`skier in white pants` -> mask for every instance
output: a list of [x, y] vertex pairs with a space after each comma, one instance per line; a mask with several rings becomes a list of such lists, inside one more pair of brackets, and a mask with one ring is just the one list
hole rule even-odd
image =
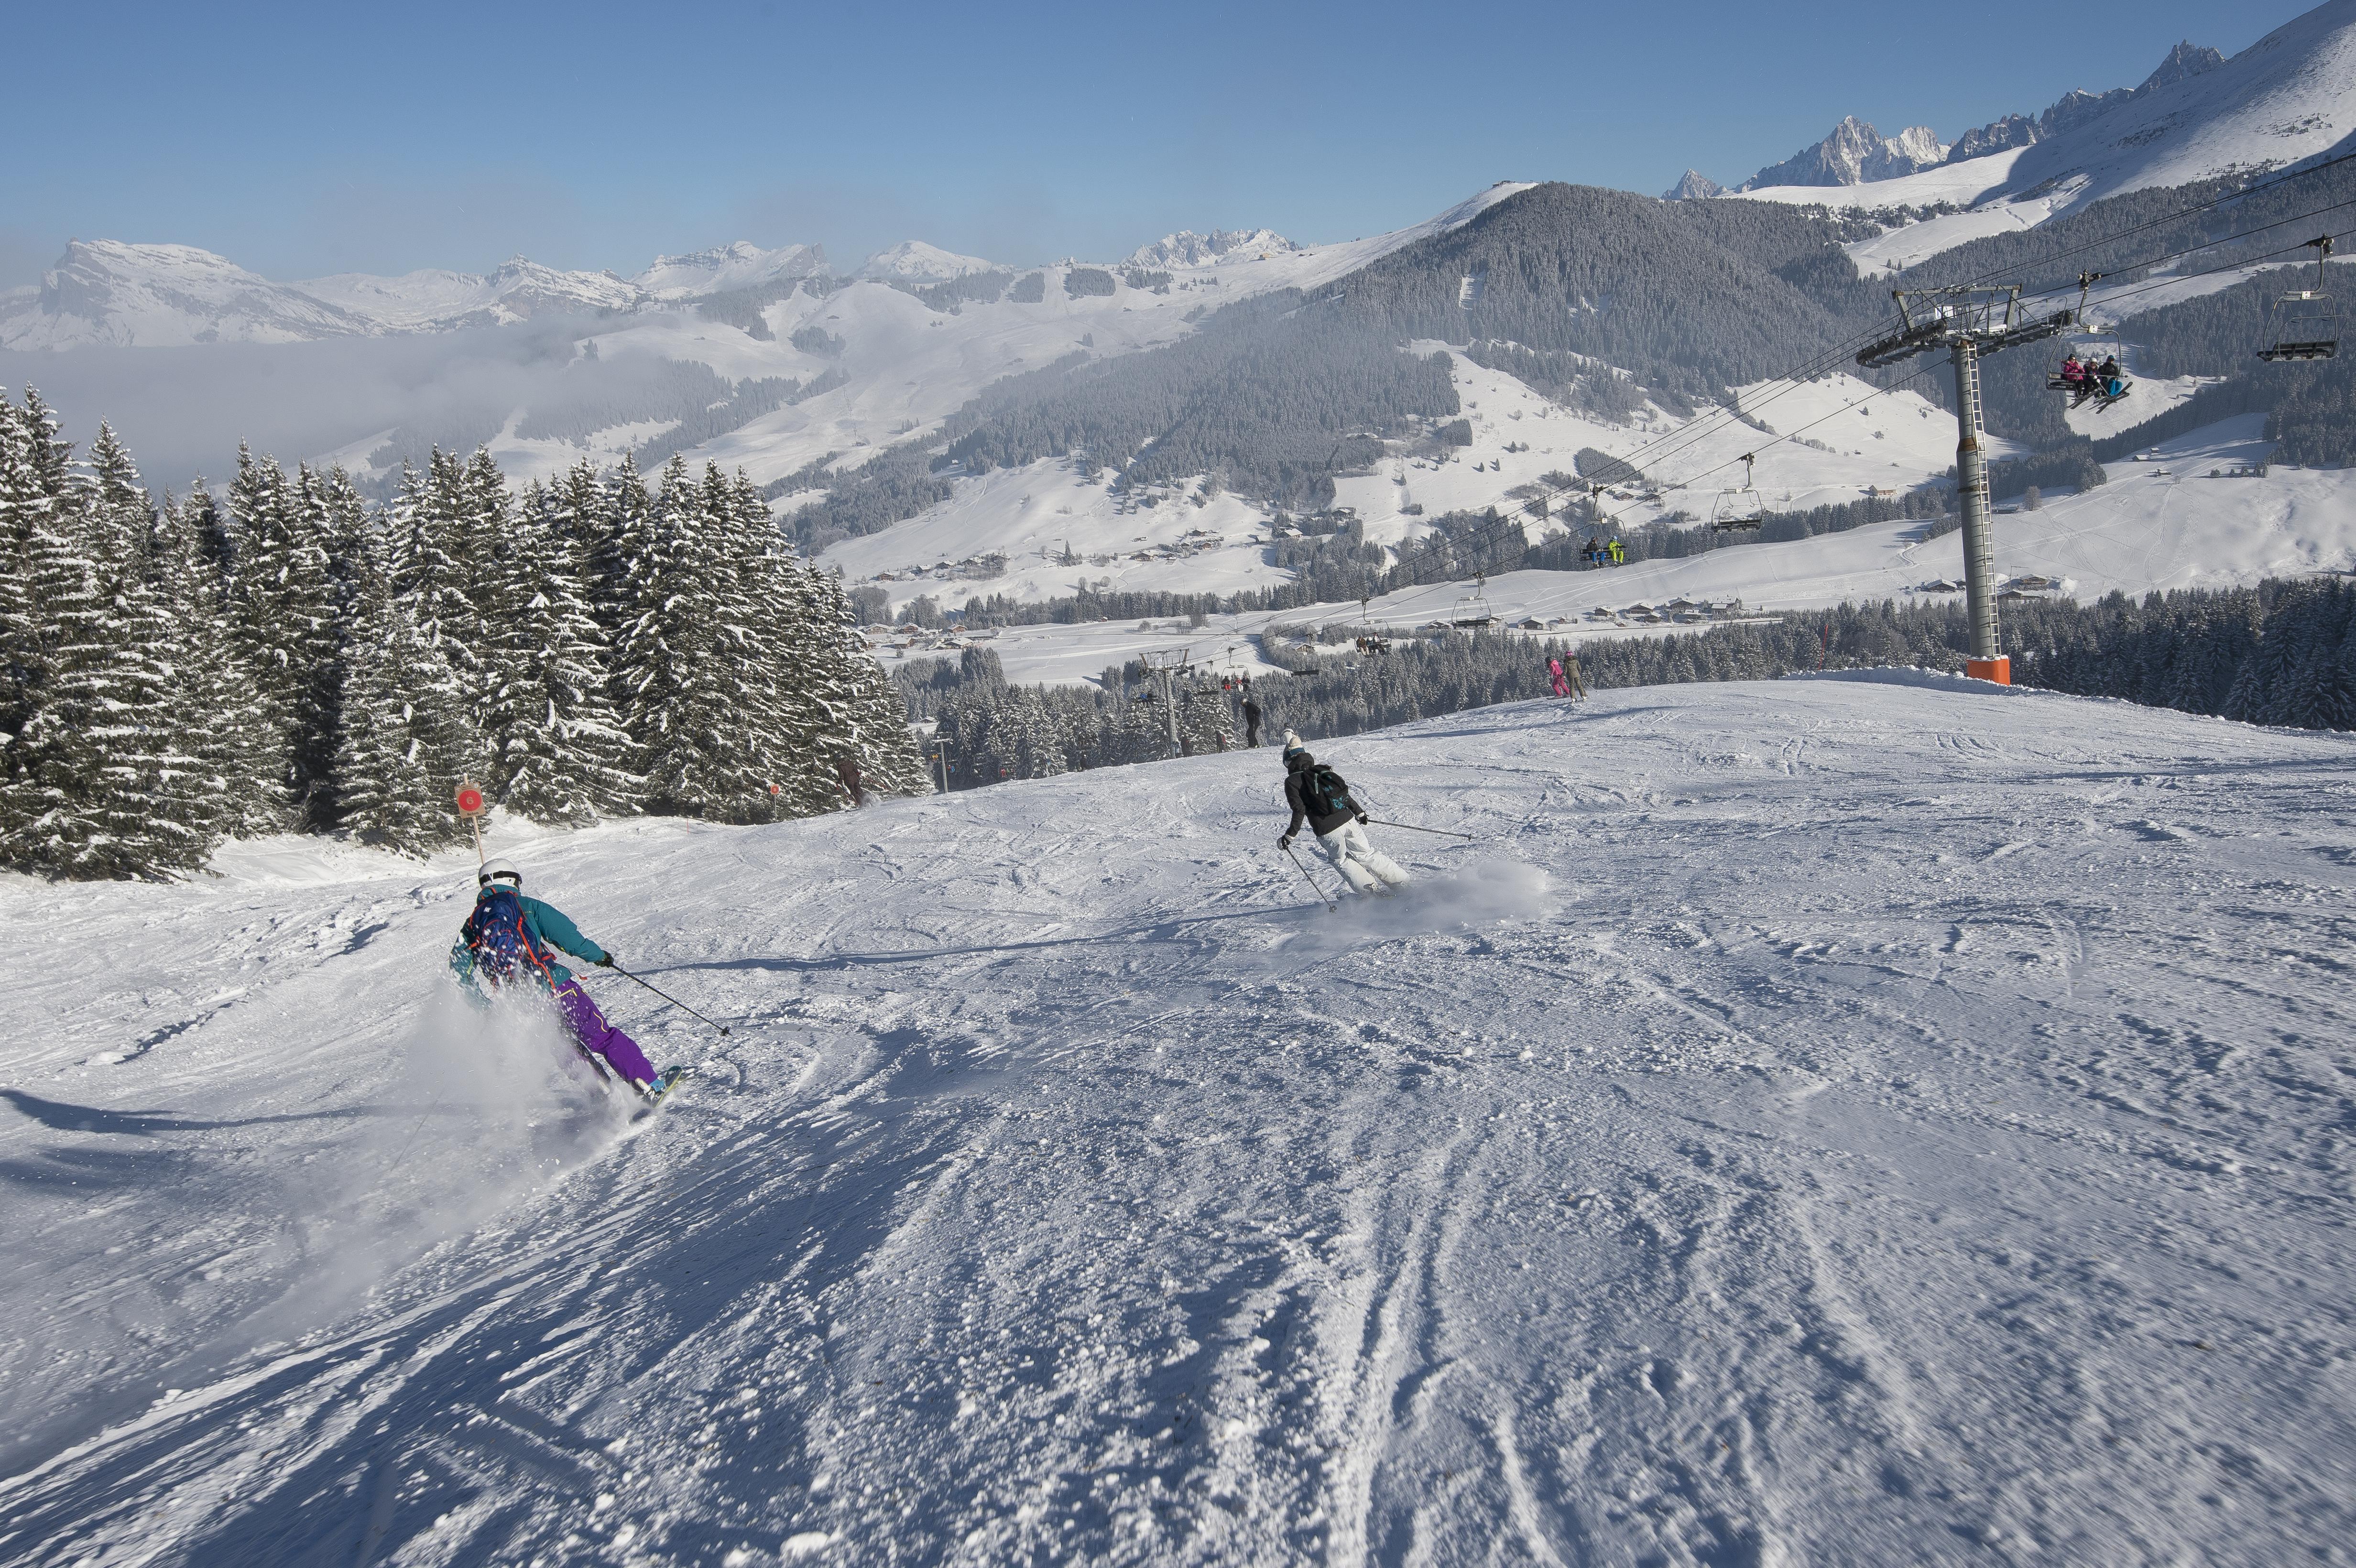
[[1369, 819], [1352, 799], [1345, 783], [1330, 766], [1317, 763], [1295, 733], [1287, 731], [1282, 756], [1287, 769], [1285, 797], [1292, 814], [1289, 827], [1280, 839], [1280, 848], [1290, 848], [1305, 818], [1342, 877], [1357, 894], [1374, 895], [1408, 883], [1408, 878], [1401, 869], [1372, 847], [1363, 825]]

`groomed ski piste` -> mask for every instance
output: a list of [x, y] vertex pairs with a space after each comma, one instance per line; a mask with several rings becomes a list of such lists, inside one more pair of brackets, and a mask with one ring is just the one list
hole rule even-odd
[[0, 933], [14, 1001], [0, 1032], [10, 1243], [0, 1308], [0, 1562], [65, 1565], [906, 1563], [2261, 1563], [2340, 1559], [2356, 1516], [2349, 966], [2356, 735], [2285, 731], [1904, 671], [1496, 707], [1320, 747], [1386, 819], [1473, 834], [1473, 842], [1373, 828], [1419, 880], [1398, 899], [1324, 909], [1278, 850], [1274, 751], [1080, 773], [755, 829], [649, 820], [532, 838], [501, 826], [493, 846], [633, 969], [736, 1029], [726, 1041], [609, 974], [589, 976], [613, 1016], [697, 1075], [629, 1136], [525, 1014], [486, 1027], [446, 995], [443, 959], [472, 894], [472, 854], [424, 865], [313, 842], [239, 847], [187, 886], [5, 884]]

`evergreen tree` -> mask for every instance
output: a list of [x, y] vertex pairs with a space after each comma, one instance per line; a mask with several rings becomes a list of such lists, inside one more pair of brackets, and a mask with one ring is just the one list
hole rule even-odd
[[[627, 767], [629, 742], [607, 697], [607, 654], [603, 632], [585, 598], [585, 534], [573, 510], [584, 497], [578, 469], [553, 491], [532, 487], [510, 527], [515, 548], [504, 557], [509, 578], [497, 592], [504, 609], [490, 631], [494, 677], [485, 725], [496, 752], [491, 777], [496, 796], [505, 806], [536, 821], [578, 825], [632, 810], [638, 783]], [[593, 477], [584, 496], [592, 506], [598, 500]]]
[[160, 876], [182, 873], [200, 866], [218, 839], [218, 803], [190, 743], [199, 717], [183, 707], [179, 667], [191, 652], [189, 634], [158, 590], [153, 553], [157, 539], [157, 517], [131, 457], [103, 422], [90, 453], [91, 479], [84, 494], [87, 548], [96, 566], [102, 605], [98, 628], [104, 652], [91, 672], [89, 736], [98, 764], [86, 783], [85, 808], [102, 836], [84, 857], [87, 873], [103, 876]]
[[682, 456], [674, 455], [665, 471], [646, 535], [621, 573], [630, 591], [630, 613], [616, 646], [616, 673], [626, 732], [636, 749], [636, 766], [644, 777], [648, 809], [666, 815], [723, 816], [732, 804], [727, 751], [732, 742], [730, 653], [723, 645], [720, 595], [725, 565], [697, 485]]
[[365, 841], [418, 856], [459, 838], [463, 827], [450, 802], [473, 757], [468, 702], [444, 651], [422, 625], [416, 603], [396, 591], [393, 569], [394, 542], [386, 528], [370, 527], [361, 531], [354, 561], [355, 604], [343, 701], [346, 721], [337, 760], [337, 785], [345, 826]]
[[312, 481], [291, 484], [273, 459], [256, 459], [242, 446], [227, 502], [234, 562], [230, 614], [234, 635], [257, 684], [266, 728], [276, 739], [275, 789], [287, 811], [288, 826], [330, 827], [341, 635], [335, 590], [319, 514], [304, 504]]
[[107, 839], [103, 812], [93, 813], [101, 758], [91, 732], [104, 708], [105, 613], [85, 504], [70, 482], [70, 451], [47, 407], [29, 388], [21, 410], [0, 401], [5, 444], [0, 446], [0, 515], [6, 521], [9, 581], [22, 600], [6, 607], [10, 696], [5, 777], [0, 780], [0, 862], [54, 876], [109, 875], [91, 862]]

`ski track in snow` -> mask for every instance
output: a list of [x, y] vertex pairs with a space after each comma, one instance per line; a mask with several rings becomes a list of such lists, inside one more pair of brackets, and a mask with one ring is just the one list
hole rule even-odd
[[[495, 1034], [432, 1001], [471, 862], [416, 866], [311, 844], [233, 849], [227, 878], [182, 888], [6, 884], [0, 933], [19, 998], [0, 1038], [12, 1252], [0, 1280], [0, 1562], [69, 1564], [939, 1562], [2219, 1564], [2342, 1560], [2356, 1494], [2348, 1213], [2356, 1122], [2345, 988], [2356, 827], [2356, 741], [1917, 677], [1636, 689], [1465, 713], [1330, 748], [1387, 816], [1480, 834], [1479, 845], [1376, 829], [1424, 879], [1399, 901], [1321, 911], [1278, 853], [1274, 752], [1067, 776], [757, 830], [647, 822], [518, 841], [531, 884], [668, 990], [741, 1024], [655, 1122], [625, 1138], [529, 1027]], [[659, 1061], [698, 1059], [705, 1036], [616, 976], [590, 981]]]

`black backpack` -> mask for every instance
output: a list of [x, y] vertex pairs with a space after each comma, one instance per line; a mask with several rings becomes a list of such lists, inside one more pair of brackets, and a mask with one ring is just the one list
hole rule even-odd
[[1302, 785], [1302, 797], [1311, 816], [1323, 817], [1351, 811], [1352, 805], [1347, 785], [1339, 774], [1326, 763], [1315, 763], [1306, 772]]

